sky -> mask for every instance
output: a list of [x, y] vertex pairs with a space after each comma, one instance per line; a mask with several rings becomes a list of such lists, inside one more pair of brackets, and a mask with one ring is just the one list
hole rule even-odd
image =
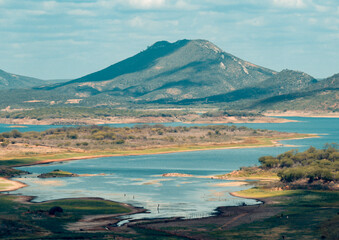
[[74, 79], [102, 69], [140, 52], [157, 41], [164, 40], [172, 42], [182, 39], [207, 39], [225, 51], [252, 63], [278, 71], [289, 69], [305, 72], [316, 78], [325, 78], [339, 72], [339, 0], [52, 0], [0, 0], [0, 69], [13, 73], [44, 79]]

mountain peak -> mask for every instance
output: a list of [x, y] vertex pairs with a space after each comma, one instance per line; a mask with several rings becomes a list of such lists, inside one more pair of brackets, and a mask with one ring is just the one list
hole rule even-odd
[[163, 41], [158, 41], [156, 42], [145, 50], [145, 51], [149, 50], [153, 50], [158, 49], [172, 47], [178, 47], [186, 45], [187, 43], [191, 41], [192, 40], [182, 39], [184, 40], [179, 40], [175, 42], [171, 43], [169, 41], [161, 40]]

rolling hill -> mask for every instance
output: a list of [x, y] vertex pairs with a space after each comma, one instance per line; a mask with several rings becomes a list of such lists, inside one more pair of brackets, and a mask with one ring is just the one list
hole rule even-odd
[[[143, 51], [133, 56], [101, 70], [73, 80], [52, 83], [40, 80], [32, 81], [33, 89], [28, 89], [27, 82], [20, 85], [27, 89], [0, 88], [0, 108], [26, 108], [74, 106], [89, 107], [130, 107], [141, 108], [147, 105], [198, 105], [215, 104], [224, 108], [243, 109], [255, 109], [261, 111], [272, 109], [293, 109], [297, 108], [322, 109], [333, 111], [338, 110], [338, 74], [326, 79], [319, 81], [307, 74], [299, 71], [285, 70], [278, 72], [250, 63], [225, 52], [211, 42], [204, 40], [181, 40], [172, 43], [165, 41], [157, 42]], [[5, 73], [16, 79], [21, 77]]]
[[42, 88], [43, 90], [69, 92], [70, 94], [74, 94], [84, 101], [88, 102], [93, 95], [95, 100], [101, 97], [115, 99], [115, 101], [148, 102], [159, 100], [176, 101], [214, 95], [231, 91], [261, 82], [273, 76], [276, 72], [253, 64], [242, 60], [234, 56], [223, 51], [213, 44], [205, 40], [181, 40], [174, 43], [170, 43], [165, 41], [158, 42], [136, 55], [99, 71], [71, 81]]
[[335, 112], [339, 110], [339, 74], [335, 74], [335, 75], [315, 83], [298, 91], [294, 91], [289, 93], [274, 96], [263, 99], [256, 102], [249, 107], [252, 109], [257, 109], [262, 111], [269, 110], [278, 110], [282, 111], [293, 110], [323, 111], [331, 111]]
[[19, 89], [30, 88], [42, 85], [47, 83], [43, 80], [38, 79], [19, 75], [9, 73], [4, 71], [0, 69], [0, 90], [9, 89]]

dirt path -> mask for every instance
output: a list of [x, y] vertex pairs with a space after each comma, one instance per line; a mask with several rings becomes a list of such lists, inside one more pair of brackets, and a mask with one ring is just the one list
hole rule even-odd
[[248, 213], [245, 213], [241, 214], [235, 217], [229, 221], [225, 224], [218, 228], [220, 229], [220, 230], [225, 228], [227, 226], [233, 223], [238, 220], [238, 219], [247, 215], [248, 215]]

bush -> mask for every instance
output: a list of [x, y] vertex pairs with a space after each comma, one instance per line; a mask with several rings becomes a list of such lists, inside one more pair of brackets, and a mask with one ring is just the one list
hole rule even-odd
[[70, 133], [66, 136], [70, 139], [77, 139], [78, 137], [79, 136], [75, 133]]
[[125, 140], [121, 139], [119, 140], [118, 140], [114, 143], [119, 144], [124, 144], [125, 142]]
[[22, 133], [21, 133], [17, 130], [15, 129], [10, 132], [10, 133], [13, 138], [17, 138], [22, 137]]
[[279, 161], [278, 159], [271, 156], [263, 156], [265, 157], [261, 157], [260, 156], [259, 161], [262, 165], [262, 167], [267, 168], [273, 168], [278, 166], [279, 165]]
[[288, 169], [281, 171], [278, 173], [278, 177], [280, 177], [280, 180], [286, 182], [291, 182], [304, 178], [306, 174], [304, 169], [298, 168], [291, 168], [289, 169]]

